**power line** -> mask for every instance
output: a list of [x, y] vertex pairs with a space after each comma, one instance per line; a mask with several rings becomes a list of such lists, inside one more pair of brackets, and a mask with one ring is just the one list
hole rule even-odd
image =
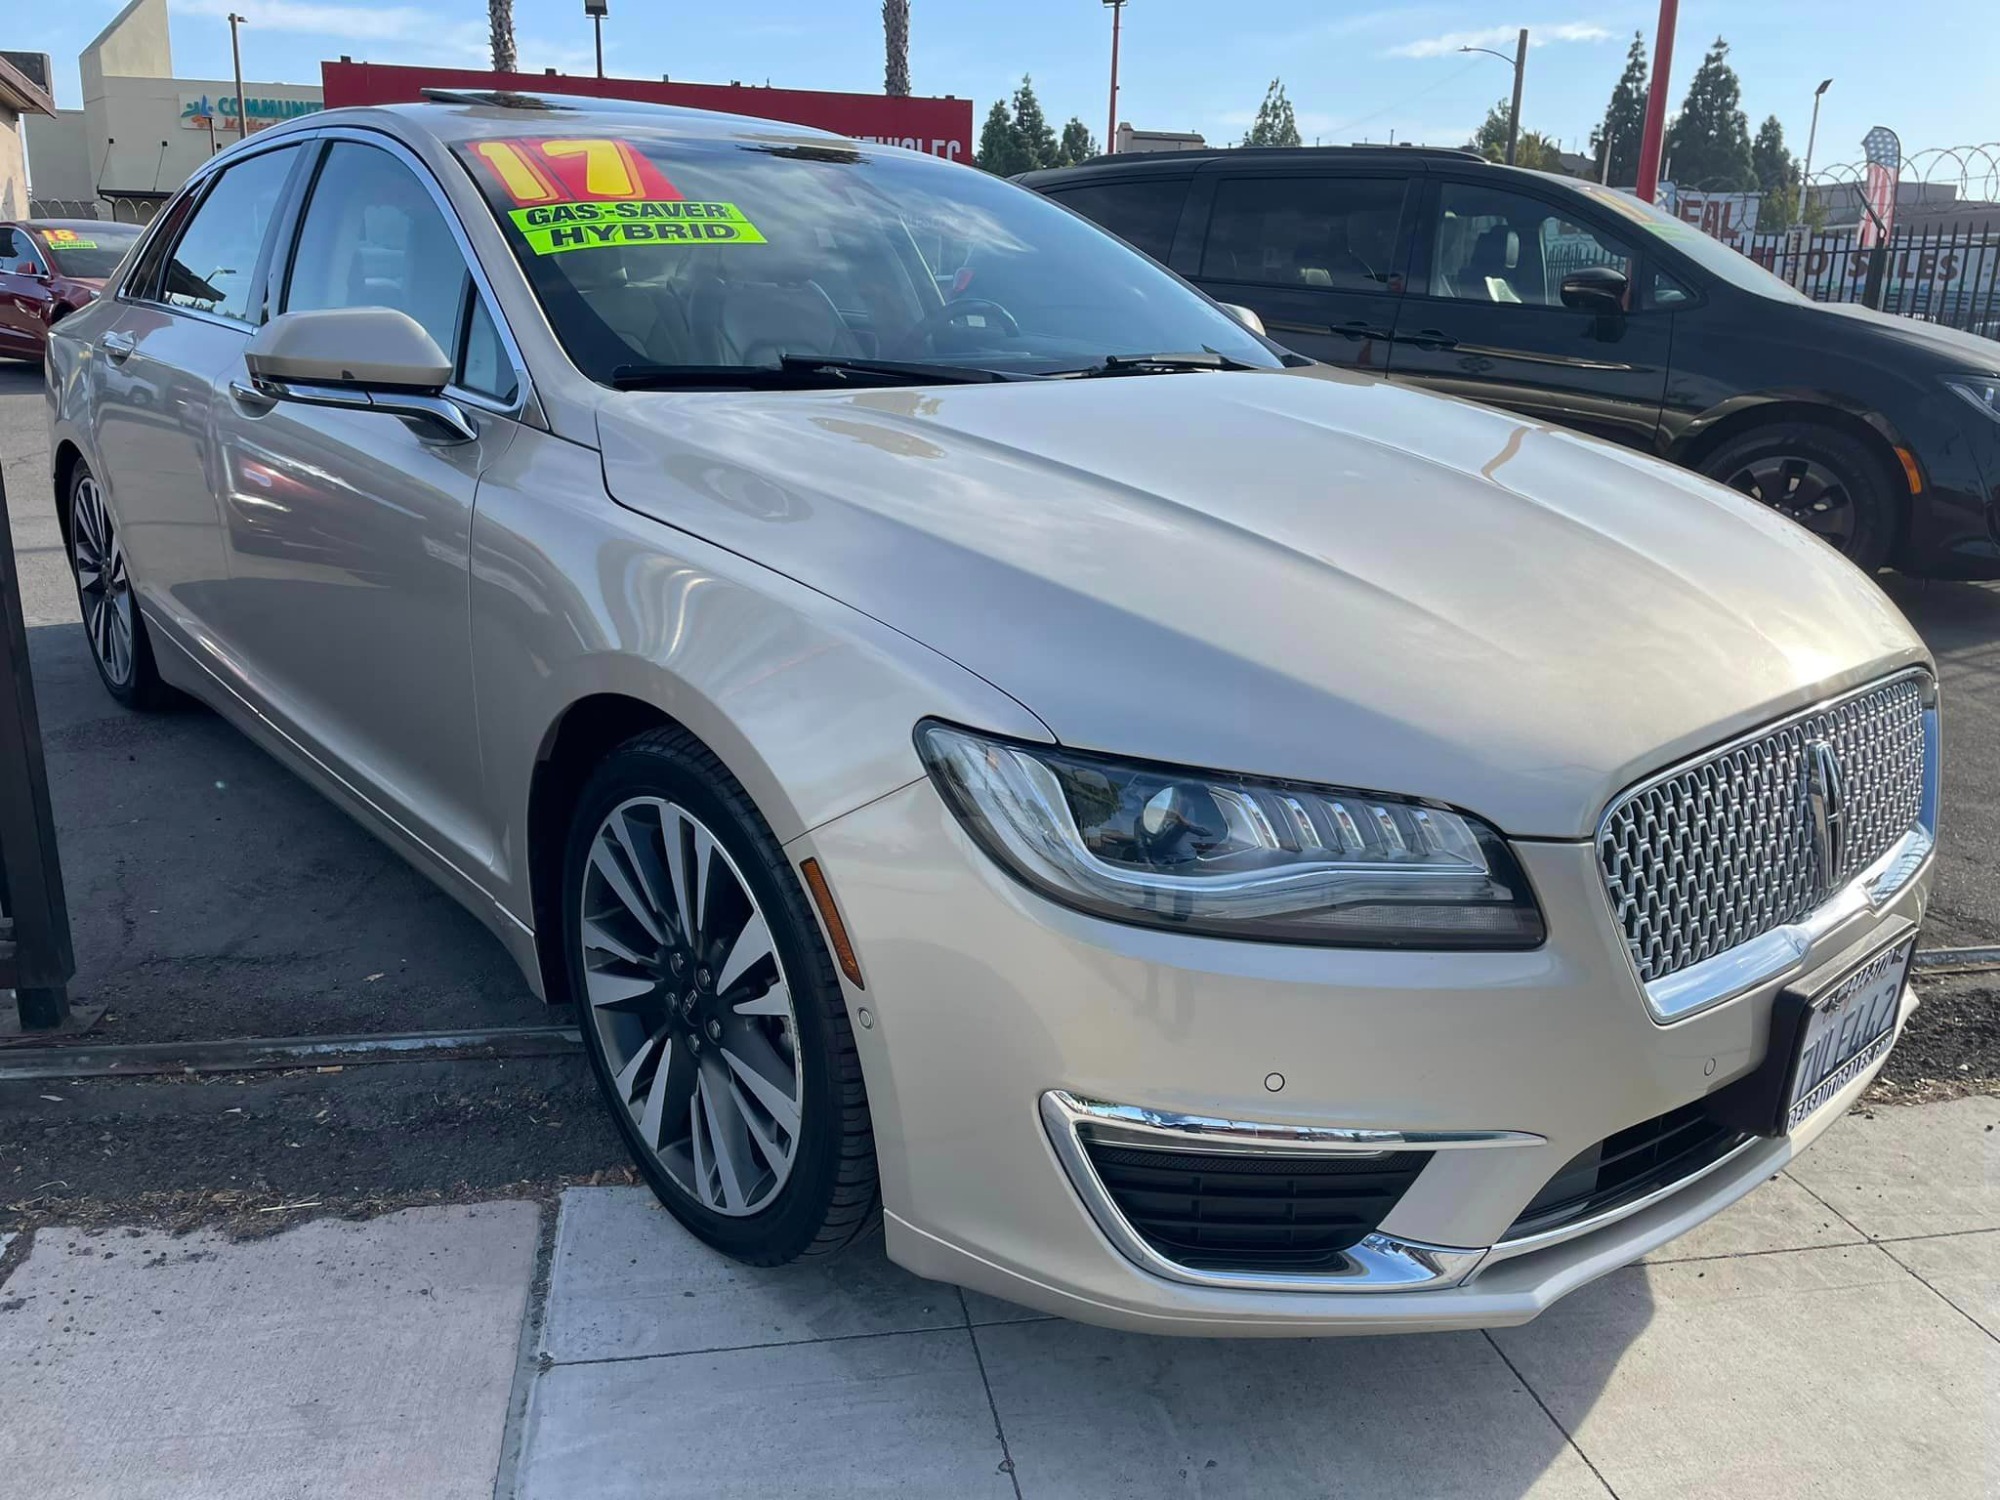
[[1331, 137], [1346, 134], [1356, 127], [1370, 122], [1403, 107], [1456, 80], [1467, 76], [1481, 64], [1476, 61], [1423, 87], [1381, 108], [1325, 131], [1324, 135]]

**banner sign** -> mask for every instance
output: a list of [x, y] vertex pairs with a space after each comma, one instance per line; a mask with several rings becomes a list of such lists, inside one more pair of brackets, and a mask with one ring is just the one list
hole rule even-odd
[[1877, 125], [1862, 140], [1866, 158], [1865, 205], [1859, 230], [1859, 243], [1862, 248], [1871, 248], [1889, 236], [1893, 229], [1902, 156], [1899, 136], [1887, 127]]
[[842, 93], [734, 85], [713, 85], [569, 75], [526, 74], [347, 62], [322, 62], [323, 91], [327, 108], [419, 101], [425, 88], [477, 91], [541, 92], [641, 101], [751, 116], [828, 130], [860, 141], [891, 145], [970, 163], [974, 154], [972, 102], [968, 99]]

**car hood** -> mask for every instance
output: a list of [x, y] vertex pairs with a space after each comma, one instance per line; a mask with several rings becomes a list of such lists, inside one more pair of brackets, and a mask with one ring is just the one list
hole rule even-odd
[[1364, 378], [1322, 372], [1201, 374], [829, 394], [629, 393], [608, 397], [599, 417], [607, 484], [620, 503], [757, 560], [926, 643], [1019, 699], [1065, 744], [1185, 764], [1424, 796], [1466, 807], [1518, 836], [1587, 837], [1613, 794], [1646, 773], [1757, 722], [1926, 655], [1907, 623], [1875, 586], [1817, 539], [1728, 490], [1588, 439]]
[[1962, 370], [2000, 373], [2000, 341], [1911, 317], [1884, 313], [1855, 304], [1832, 303], [1815, 305], [1815, 310], [1865, 325], [1879, 335], [1934, 356], [1940, 366]]

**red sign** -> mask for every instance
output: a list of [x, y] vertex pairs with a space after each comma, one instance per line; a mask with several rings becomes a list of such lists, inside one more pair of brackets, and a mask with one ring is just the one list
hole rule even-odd
[[641, 101], [751, 116], [833, 131], [852, 139], [903, 147], [969, 163], [973, 154], [973, 108], [970, 99], [886, 96], [731, 85], [687, 84], [586, 76], [508, 73], [348, 62], [322, 62], [323, 92], [327, 108], [420, 101], [424, 88], [482, 91], [544, 92]]

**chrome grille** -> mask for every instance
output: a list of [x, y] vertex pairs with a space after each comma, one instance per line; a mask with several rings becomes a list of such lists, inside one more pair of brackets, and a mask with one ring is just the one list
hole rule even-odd
[[[1723, 748], [1628, 795], [1609, 810], [1600, 826], [1599, 855], [1610, 898], [1642, 980], [1651, 983], [1805, 916], [1888, 852], [1918, 820], [1924, 804], [1927, 682], [1907, 675], [1862, 691]], [[1845, 835], [1834, 867], [1827, 864], [1811, 811], [1809, 761], [1814, 743], [1829, 744], [1840, 768]]]

